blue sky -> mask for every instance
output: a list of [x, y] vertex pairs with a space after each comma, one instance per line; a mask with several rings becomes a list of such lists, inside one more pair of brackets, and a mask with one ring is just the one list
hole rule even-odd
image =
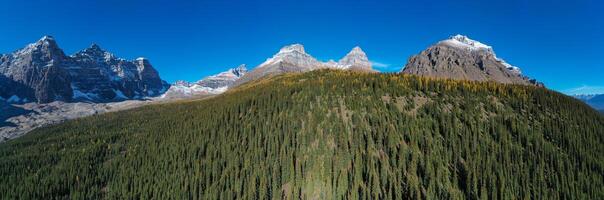
[[547, 87], [569, 93], [604, 93], [604, 61], [601, 50], [604, 45], [604, 5], [596, 0], [563, 1], [559, 0], [543, 1], [514, 0], [496, 1], [334, 1], [294, 1], [290, 0], [274, 1], [145, 1], [129, 0], [79, 1], [1, 0], [0, 17], [2, 24], [0, 31], [0, 53], [9, 53], [46, 35], [53, 35], [67, 55], [89, 46], [93, 42], [121, 57], [131, 59], [141, 56], [149, 58], [164, 79], [170, 82], [181, 79], [193, 81], [241, 64], [247, 64], [251, 69], [278, 51], [281, 46], [293, 43], [303, 43], [307, 52], [321, 60], [339, 59], [356, 45], [361, 46], [378, 69], [384, 71], [399, 71], [408, 58], [436, 42], [458, 33], [492, 46], [499, 57], [521, 68], [524, 73], [545, 83]]

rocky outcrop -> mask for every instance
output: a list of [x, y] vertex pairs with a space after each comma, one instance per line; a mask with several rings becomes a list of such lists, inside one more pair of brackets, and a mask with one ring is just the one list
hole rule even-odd
[[320, 69], [331, 69], [354, 70], [372, 72], [374, 71], [366, 55], [360, 47], [355, 47], [344, 57], [337, 62], [331, 60], [327, 62], [322, 62], [313, 57], [305, 51], [303, 45], [299, 44], [293, 44], [281, 48], [278, 53], [261, 64], [248, 73], [236, 82], [235, 85], [237, 85], [263, 77], [273, 75], [277, 75], [290, 72], [305, 72]]
[[525, 76], [521, 73], [520, 68], [510, 65], [502, 59], [498, 58], [491, 47], [461, 35], [455, 35], [446, 40], [441, 41], [416, 55], [411, 57], [401, 73], [414, 74], [424, 76], [465, 80], [486, 81], [492, 81], [511, 84], [517, 84], [543, 86], [543, 84], [536, 81]]
[[96, 43], [72, 56], [66, 56], [52, 37], [46, 36], [35, 43], [31, 44], [26, 47], [11, 54], [3, 55], [0, 59], [0, 81], [3, 85], [0, 89], [0, 97], [7, 99], [20, 100], [14, 103], [34, 102], [45, 103], [55, 101], [78, 101], [82, 100], [100, 102], [128, 99], [134, 99], [160, 95], [170, 86], [159, 78], [159, 75], [146, 58], [129, 61], [116, 57], [112, 54], [103, 50]]

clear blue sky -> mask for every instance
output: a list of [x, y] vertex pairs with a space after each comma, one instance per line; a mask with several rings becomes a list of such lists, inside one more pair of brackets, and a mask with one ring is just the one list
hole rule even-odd
[[399, 71], [410, 56], [451, 35], [459, 33], [493, 46], [498, 56], [521, 68], [524, 73], [543, 82], [550, 88], [565, 92], [571, 92], [578, 88], [579, 92], [604, 92], [604, 62], [602, 48], [604, 44], [604, 5], [597, 0], [547, 1], [513, 0], [497, 1], [393, 1], [293, 1], [289, 0], [275, 1], [167, 1], [107, 0], [100, 1], [0, 0], [0, 52], [9, 53], [46, 35], [53, 35], [67, 55], [89, 46], [93, 42], [121, 57], [131, 59], [141, 56], [149, 58], [164, 79], [170, 82], [181, 79], [193, 81], [241, 64], [247, 64], [251, 69], [278, 51], [281, 46], [293, 43], [302, 43], [310, 54], [322, 60], [338, 59], [346, 54], [353, 46], [360, 45], [372, 61], [385, 64], [378, 69], [385, 71]]

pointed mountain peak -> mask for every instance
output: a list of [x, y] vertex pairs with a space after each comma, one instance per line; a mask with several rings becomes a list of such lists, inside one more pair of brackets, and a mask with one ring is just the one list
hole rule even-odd
[[47, 35], [46, 35], [42, 37], [39, 41], [54, 41], [54, 37]]
[[231, 72], [232, 73], [239, 77], [240, 76], [244, 75], [247, 71], [246, 65], [244, 64], [242, 64], [237, 67], [230, 70]]
[[360, 53], [365, 54], [365, 53], [359, 46], [355, 46], [351, 51], [350, 53], [354, 53], [352, 52], [356, 53]]
[[34, 42], [34, 46], [40, 46], [53, 47], [57, 47], [58, 49], [58, 46], [54, 38], [55, 37], [50, 36], [46, 35], [48, 36], [44, 36], [35, 43]]
[[98, 44], [94, 43], [92, 43], [89, 47], [81, 51], [82, 52], [88, 54], [99, 55], [103, 56], [106, 51], [101, 48]]
[[15, 54], [19, 55], [33, 53], [31, 52], [37, 51], [42, 52], [49, 55], [57, 55], [64, 56], [64, 54], [60, 48], [59, 49], [58, 45], [55, 40], [52, 36], [45, 36], [40, 39], [34, 43], [32, 43], [26, 46], [26, 47], [15, 52]]
[[92, 43], [88, 49], [99, 51], [103, 51], [99, 45], [95, 43]]
[[104, 60], [111, 59], [115, 58], [115, 56], [101, 48], [98, 44], [94, 43], [93, 42], [90, 46], [85, 49], [81, 50], [74, 55], [76, 57], [89, 57], [94, 59], [92, 60]]
[[304, 54], [306, 54], [305, 50], [303, 45], [299, 44], [290, 44], [292, 45], [288, 45], [281, 48], [278, 54], [282, 54], [287, 53], [296, 52]]
[[359, 46], [355, 46], [347, 55], [338, 61], [338, 64], [345, 66], [351, 67], [355, 67], [365, 69], [372, 69], [371, 64], [366, 54]]
[[366, 54], [359, 46], [355, 46], [346, 56], [348, 57], [349, 56], [358, 56], [367, 58]]

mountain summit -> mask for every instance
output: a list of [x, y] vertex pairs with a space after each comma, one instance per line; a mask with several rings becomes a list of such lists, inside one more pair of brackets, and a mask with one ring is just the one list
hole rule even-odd
[[416, 55], [411, 57], [401, 73], [413, 74], [425, 76], [456, 79], [483, 81], [492, 81], [504, 83], [543, 86], [543, 84], [524, 76], [519, 68], [508, 63], [502, 59], [497, 57], [492, 47], [462, 35], [455, 35], [447, 39], [439, 42]]
[[371, 64], [363, 50], [359, 46], [355, 47], [345, 56], [337, 62], [331, 60], [327, 62], [321, 62], [306, 52], [304, 46], [300, 44], [291, 44], [281, 48], [278, 53], [274, 55], [248, 73], [236, 82], [235, 85], [237, 85], [269, 75], [276, 75], [291, 72], [305, 72], [320, 69], [331, 69], [354, 70], [370, 72], [375, 72], [372, 68]]

